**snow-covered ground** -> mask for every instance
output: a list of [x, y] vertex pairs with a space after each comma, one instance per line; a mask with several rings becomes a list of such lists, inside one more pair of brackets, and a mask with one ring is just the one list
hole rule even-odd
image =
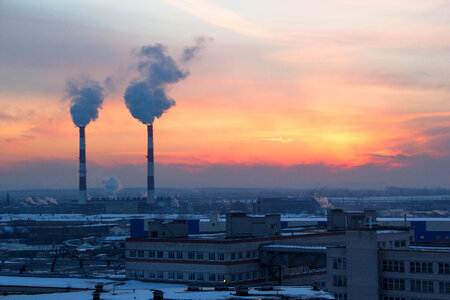
[[[16, 277], [0, 276], [0, 285], [30, 286], [53, 287], [92, 288], [99, 282], [103, 282], [106, 292], [101, 294], [101, 299], [108, 300], [121, 300], [138, 299], [147, 300], [153, 298], [153, 290], [162, 290], [164, 294], [164, 299], [227, 299], [236, 297], [234, 291], [216, 291], [212, 288], [204, 288], [203, 291], [194, 292], [186, 291], [186, 285], [176, 284], [150, 283], [130, 280], [125, 282], [106, 280], [76, 279], [68, 278], [48, 278]], [[294, 296], [298, 296], [302, 295], [306, 299], [311, 296], [318, 296], [324, 299], [332, 299], [334, 298], [321, 291], [314, 291], [309, 287], [278, 287], [273, 291], [261, 291], [249, 288], [249, 297], [243, 297], [243, 299], [262, 299], [279, 294]], [[17, 299], [55, 300], [63, 299], [67, 300], [78, 299], [92, 299], [92, 290], [88, 291], [32, 295], [13, 295], [7, 296], [7, 299]]]

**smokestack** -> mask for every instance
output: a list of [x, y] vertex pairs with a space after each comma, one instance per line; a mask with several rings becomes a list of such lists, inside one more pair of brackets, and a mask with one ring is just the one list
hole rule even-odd
[[148, 133], [148, 153], [147, 157], [148, 165], [147, 188], [147, 203], [150, 204], [154, 204], [155, 202], [155, 194], [154, 173], [154, 160], [153, 139], [153, 126], [154, 125], [151, 124], [147, 125]]
[[[160, 44], [141, 47], [137, 54], [139, 59], [138, 70], [140, 74], [140, 78], [131, 81], [124, 94], [125, 103], [133, 117], [137, 119], [147, 126], [148, 132], [148, 149], [147, 204], [155, 204], [154, 177], [153, 135], [153, 124], [155, 118], [159, 118], [169, 109], [176, 104], [174, 100], [167, 95], [167, 86], [178, 82], [186, 78], [190, 72], [181, 69], [174, 59], [170, 56], [166, 55], [166, 47]], [[195, 58], [197, 54], [203, 47], [204, 43], [211, 39], [199, 38], [194, 46], [189, 48], [185, 48], [181, 59], [183, 63], [187, 63]]]
[[85, 138], [85, 129], [84, 125], [79, 127], [80, 143], [79, 148], [80, 152], [79, 159], [79, 204], [81, 205], [86, 204], [87, 197], [86, 182], [86, 159]]

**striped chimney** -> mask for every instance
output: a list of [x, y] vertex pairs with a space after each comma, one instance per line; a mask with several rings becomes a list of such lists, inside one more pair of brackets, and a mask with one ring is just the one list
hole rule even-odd
[[84, 205], [82, 204], [86, 204], [87, 199], [86, 180], [86, 161], [85, 132], [85, 128], [86, 127], [83, 126], [79, 127], [80, 148], [79, 146], [80, 153], [79, 158], [79, 204]]
[[151, 124], [147, 125], [148, 133], [148, 153], [147, 157], [148, 165], [147, 188], [147, 203], [150, 204], [154, 204], [155, 202], [155, 193], [154, 172], [154, 162], [153, 141], [153, 126], [154, 125]]

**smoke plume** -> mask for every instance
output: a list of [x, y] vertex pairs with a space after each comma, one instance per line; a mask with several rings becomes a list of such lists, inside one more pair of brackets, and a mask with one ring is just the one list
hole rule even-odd
[[116, 194], [121, 188], [121, 184], [119, 179], [114, 176], [110, 176], [102, 179], [102, 183], [104, 186], [105, 190], [108, 194], [113, 196], [114, 199], [116, 199]]
[[103, 88], [97, 81], [84, 77], [76, 80], [68, 80], [66, 84], [66, 94], [70, 101], [70, 111], [73, 121], [77, 127], [82, 127], [88, 125], [91, 121], [95, 121], [98, 117], [98, 111], [102, 108], [103, 98]]
[[55, 198], [46, 196], [46, 197], [42, 199], [43, 198], [38, 197], [34, 199], [31, 197], [27, 197], [21, 204], [24, 206], [28, 206], [47, 205], [57, 205], [58, 203]]
[[[172, 57], [166, 54], [166, 47], [160, 44], [149, 46], [145, 46], [140, 49], [137, 54], [139, 58], [138, 69], [141, 76], [140, 80], [134, 80], [130, 83], [125, 92], [124, 97], [126, 105], [133, 117], [145, 124], [152, 124], [155, 118], [159, 118], [167, 110], [176, 104], [174, 100], [167, 95], [166, 87], [170, 84], [174, 84], [181, 80], [185, 79], [189, 74], [189, 72], [181, 69]], [[184, 49], [181, 60], [186, 62], [194, 58], [199, 50], [204, 46], [205, 38], [198, 39], [195, 46]]]
[[193, 59], [197, 56], [199, 51], [203, 49], [205, 46], [206, 42], [214, 40], [212, 38], [200, 37], [195, 40], [195, 45], [191, 47], [188, 47], [183, 50], [183, 52], [181, 60], [185, 63]]
[[332, 203], [330, 202], [329, 201], [327, 197], [318, 197], [316, 196], [314, 197], [316, 201], [320, 206], [323, 209], [332, 208], [334, 207]]

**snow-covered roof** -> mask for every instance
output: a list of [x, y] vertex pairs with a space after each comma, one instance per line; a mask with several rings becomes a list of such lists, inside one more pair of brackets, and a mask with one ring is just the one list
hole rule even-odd
[[[203, 288], [203, 291], [195, 291], [197, 292], [186, 291], [186, 285], [178, 284], [152, 283], [132, 280], [121, 282], [116, 282], [109, 280], [100, 280], [64, 278], [52, 278], [8, 276], [0, 276], [0, 285], [32, 286], [51, 287], [59, 287], [88, 288], [93, 289], [95, 285], [100, 282], [105, 283], [105, 288], [106, 292], [101, 294], [101, 298], [107, 300], [152, 299], [153, 295], [153, 290], [161, 290], [164, 294], [164, 298], [171, 299], [240, 299], [241, 297], [236, 296], [234, 291], [216, 291], [212, 288]], [[263, 299], [272, 297], [276, 294], [290, 296], [302, 296], [302, 300], [311, 297], [322, 299], [335, 299], [322, 291], [315, 291], [310, 287], [294, 287], [280, 286], [271, 291], [263, 291], [249, 288], [249, 296], [241, 298], [244, 299]], [[34, 295], [14, 295], [12, 299], [54, 300], [59, 299], [71, 300], [74, 299], [92, 299], [92, 290], [87, 291], [64, 293], [57, 293]], [[115, 294], [111, 293], [114, 286]]]

